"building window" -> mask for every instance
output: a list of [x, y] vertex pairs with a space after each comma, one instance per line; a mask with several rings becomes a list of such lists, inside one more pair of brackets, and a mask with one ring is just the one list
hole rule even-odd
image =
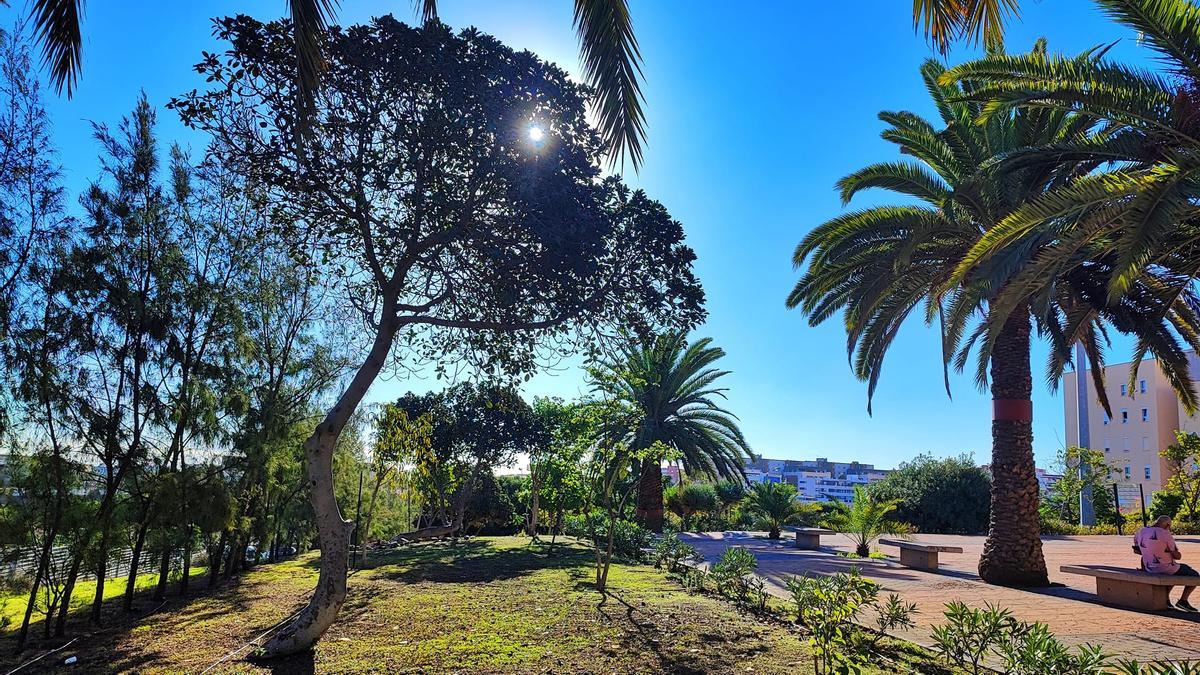
[[1130, 441], [1128, 437], [1127, 437], [1123, 439], [1123, 451], [1125, 452], [1129, 452], [1130, 450]]
[[1122, 408], [1121, 413], [1121, 424], [1127, 424], [1129, 419], [1128, 410]]
[[1106, 411], [1103, 416], [1103, 425], [1108, 425], [1110, 422], [1110, 417], [1109, 415]]
[[1141, 450], [1145, 451], [1149, 450], [1148, 437], [1142, 437], [1142, 445]]
[[1142, 408], [1141, 410], [1142, 422], [1149, 422], [1149, 413], [1148, 408]]
[[1120, 386], [1120, 390], [1121, 396], [1127, 396], [1127, 385], [1125, 384], [1121, 384]]
[[1152, 475], [1152, 471], [1151, 466], [1148, 465], [1144, 467], [1144, 476], [1146, 480], [1151, 480]]
[[1139, 389], [1140, 393], [1147, 393], [1147, 384], [1145, 379], [1139, 381]]
[[1131, 467], [1127, 465], [1124, 468], [1124, 476], [1126, 480], [1130, 480], [1131, 478]]
[[1103, 446], [1106, 453], [1111, 451], [1111, 447], [1109, 442], [1106, 438]]

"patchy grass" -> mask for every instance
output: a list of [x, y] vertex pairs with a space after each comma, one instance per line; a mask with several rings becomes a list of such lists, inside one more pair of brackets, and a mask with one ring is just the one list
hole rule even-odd
[[[261, 664], [234, 658], [219, 665], [213, 672], [566, 673], [810, 673], [810, 658], [802, 636], [782, 622], [758, 619], [715, 597], [688, 593], [661, 571], [647, 566], [615, 564], [610, 574], [611, 595], [603, 603], [593, 588], [592, 554], [575, 545], [557, 546], [553, 551], [522, 538], [480, 538], [452, 543], [429, 543], [373, 556], [350, 580], [348, 598], [339, 619], [313, 652], [284, 661]], [[252, 640], [301, 607], [317, 578], [316, 558], [312, 555], [250, 571], [234, 582], [187, 602], [177, 601], [137, 623], [100, 630], [44, 661], [48, 668], [76, 655], [80, 672], [199, 672]], [[876, 672], [936, 672], [926, 653], [893, 647], [891, 661]], [[8, 656], [0, 664], [5, 670], [21, 662]]]
[[[29, 589], [11, 589], [0, 594], [0, 625], [8, 629], [19, 628], [27, 606]], [[70, 616], [76, 616], [81, 610], [89, 612], [96, 593], [96, 580], [79, 580], [72, 593]], [[119, 604], [126, 590], [127, 577], [107, 579], [103, 595], [107, 604]], [[158, 580], [158, 571], [138, 574], [135, 584], [135, 592], [141, 597], [153, 592]], [[191, 572], [192, 585], [203, 585], [204, 581], [197, 579], [206, 573], [207, 567], [192, 567]], [[39, 612], [36, 608], [31, 623], [31, 634], [40, 630]], [[182, 576], [182, 572], [172, 571], [169, 577], [172, 589]]]

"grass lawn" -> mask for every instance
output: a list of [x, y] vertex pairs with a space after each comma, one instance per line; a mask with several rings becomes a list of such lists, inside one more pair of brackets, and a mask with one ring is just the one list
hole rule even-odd
[[[805, 639], [784, 623], [760, 620], [715, 597], [688, 593], [661, 571], [648, 566], [614, 565], [609, 577], [612, 595], [603, 606], [590, 586], [593, 572], [591, 553], [574, 545], [559, 546], [552, 554], [522, 538], [506, 537], [421, 545], [379, 555], [351, 576], [349, 596], [338, 620], [313, 653], [263, 665], [232, 658], [213, 672], [375, 672], [520, 673], [807, 673], [811, 667]], [[257, 569], [231, 583], [186, 601], [176, 600], [150, 616], [101, 629], [43, 661], [51, 667], [72, 654], [79, 659], [72, 672], [199, 672], [256, 637], [302, 606], [317, 578], [316, 557], [310, 555]], [[876, 672], [938, 672], [936, 665], [919, 650], [896, 644]], [[2, 641], [4, 671], [41, 652], [35, 648], [16, 660]], [[36, 672], [42, 662], [21, 672]]]
[[[10, 629], [19, 628], [28, 602], [28, 590], [0, 593], [0, 625]], [[71, 615], [76, 616], [81, 611], [88, 612], [95, 597], [96, 587], [96, 580], [80, 580], [76, 585], [72, 592]], [[126, 589], [127, 577], [106, 580], [104, 594], [106, 604], [119, 605]], [[159, 574], [155, 571], [137, 575], [136, 590], [141, 600], [157, 586]], [[202, 587], [207, 583], [202, 577], [207, 571], [207, 567], [193, 567], [190, 572], [191, 585]], [[170, 585], [168, 593], [173, 593], [182, 574], [174, 571], [170, 576]], [[41, 628], [37, 609], [32, 619], [31, 633], [37, 633]], [[157, 560], [153, 561], [157, 570]]]

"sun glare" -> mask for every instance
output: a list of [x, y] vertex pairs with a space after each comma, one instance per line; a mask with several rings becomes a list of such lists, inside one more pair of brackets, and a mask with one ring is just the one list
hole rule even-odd
[[545, 134], [543, 129], [540, 126], [532, 125], [528, 128], [527, 132], [529, 139], [534, 142], [541, 142], [543, 139]]

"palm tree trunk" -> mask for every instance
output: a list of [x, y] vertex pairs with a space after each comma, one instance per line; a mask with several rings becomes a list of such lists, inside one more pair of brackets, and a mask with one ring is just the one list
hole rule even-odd
[[1041, 543], [1038, 511], [1039, 493], [1032, 449], [1032, 420], [1030, 350], [1030, 318], [1027, 310], [1022, 307], [1014, 311], [998, 335], [991, 359], [991, 382], [994, 410], [992, 428], [993, 435], [991, 504], [989, 530], [978, 568], [980, 577], [988, 583], [1009, 586], [1045, 586], [1049, 584]]
[[659, 459], [646, 459], [642, 465], [638, 488], [637, 503], [635, 514], [638, 520], [648, 529], [654, 532], [662, 532], [663, 526], [663, 485]]

